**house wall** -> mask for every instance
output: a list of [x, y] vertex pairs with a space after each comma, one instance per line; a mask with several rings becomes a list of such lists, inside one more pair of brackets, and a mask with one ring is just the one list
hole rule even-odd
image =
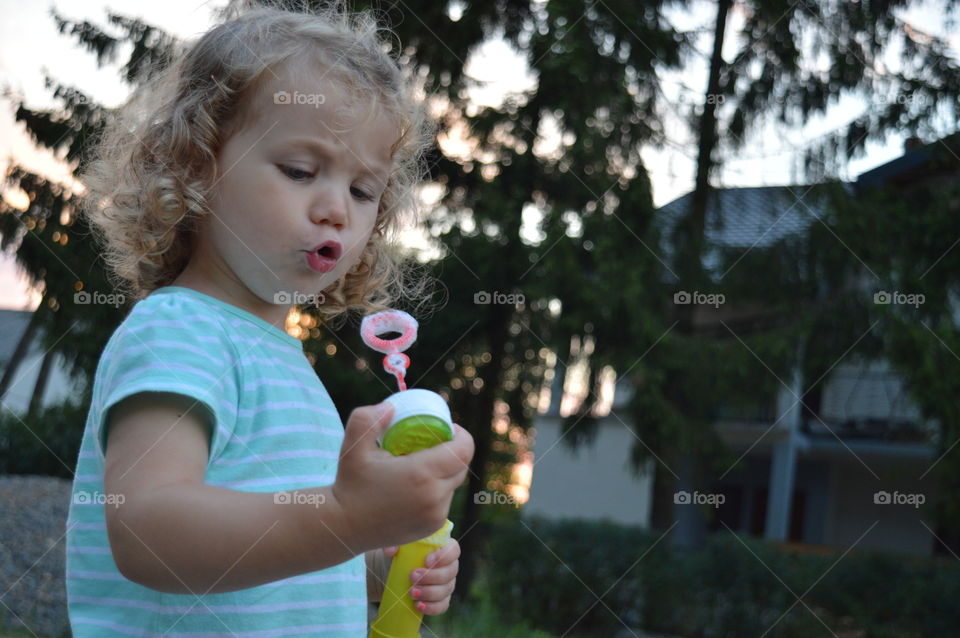
[[524, 513], [554, 518], [606, 519], [612, 522], [649, 527], [652, 487], [652, 473], [648, 472], [640, 477], [634, 476], [629, 469], [629, 455], [633, 446], [642, 444], [617, 417], [602, 418], [598, 424], [596, 439], [576, 452], [570, 451], [560, 439], [561, 421], [558, 417], [539, 416], [535, 421], [536, 435], [533, 446], [534, 461], [529, 500], [524, 506]]
[[[764, 520], [767, 503], [760, 500], [760, 494], [769, 486], [770, 470], [770, 456], [751, 454], [744, 458], [739, 469], [731, 472], [716, 487], [717, 492], [727, 494], [732, 511], [725, 511], [721, 505], [720, 514], [732, 529], [746, 533], [755, 532], [762, 535], [763, 531], [750, 529], [754, 520]], [[800, 542], [816, 544], [824, 543], [828, 512], [828, 494], [832, 473], [831, 465], [823, 460], [800, 457], [797, 461], [794, 480], [794, 497], [799, 493], [803, 495], [802, 520]]]
[[836, 366], [831, 372], [828, 380], [824, 385], [820, 414], [828, 422], [860, 418], [889, 419], [921, 421], [923, 416], [914, 404], [902, 381], [886, 361], [880, 360], [866, 363], [854, 364], [843, 363]]
[[[22, 416], [28, 409], [42, 364], [43, 352], [31, 350], [21, 363], [7, 392], [2, 399], [2, 404], [15, 413]], [[82, 390], [82, 384], [79, 379], [76, 380], [67, 375], [62, 364], [62, 357], [55, 355], [53, 363], [50, 368], [42, 402], [43, 406], [57, 405], [64, 402], [69, 397], [78, 397]], [[5, 361], [2, 368], [6, 367]]]
[[[857, 545], [857, 549], [876, 549], [930, 556], [934, 548], [933, 535], [920, 521], [930, 525], [933, 497], [931, 476], [916, 480], [934, 460], [923, 456], [919, 446], [886, 445], [887, 451], [866, 449], [855, 444], [855, 451], [871, 469], [867, 469], [842, 445], [820, 444], [801, 452], [797, 462], [794, 490], [805, 494], [801, 542], [847, 549], [877, 520], [877, 524]], [[621, 524], [649, 526], [653, 475], [632, 476], [628, 466], [629, 451], [634, 444], [642, 445], [615, 416], [600, 420], [595, 441], [572, 453], [559, 439], [561, 420], [557, 417], [539, 416], [536, 421], [533, 470], [529, 501], [524, 506], [524, 512], [554, 518], [606, 519]], [[742, 460], [742, 468], [731, 472], [715, 488], [717, 492], [730, 494], [729, 504], [739, 499], [738, 512], [726, 511], [725, 523], [736, 530], [748, 533], [757, 511], [767, 504], [756, 500], [769, 483], [770, 454], [750, 454]], [[923, 494], [927, 502], [918, 509], [907, 505], [875, 505], [874, 494], [878, 491]], [[910, 446], [910, 457], [897, 457]], [[740, 493], [734, 498], [732, 487]], [[705, 519], [697, 525], [707, 527]]]
[[[841, 457], [832, 462], [833, 479], [830, 483], [828, 523], [825, 532], [825, 543], [844, 548], [852, 545], [876, 522], [875, 526], [857, 545], [858, 549], [889, 550], [921, 555], [931, 555], [934, 548], [934, 536], [921, 521], [932, 527], [933, 482], [928, 475], [922, 482], [916, 478], [923, 474], [931, 463], [922, 461], [865, 459], [870, 471], [854, 458], [846, 459]], [[927, 502], [918, 508], [904, 504], [874, 504], [874, 494], [880, 490], [905, 494], [923, 494]], [[880, 476], [880, 480], [874, 477], [871, 471]]]
[[[35, 334], [24, 358], [19, 365], [8, 389], [2, 400], [3, 412], [8, 409], [19, 415], [26, 413], [33, 394], [45, 350], [41, 346], [39, 337]], [[8, 365], [32, 316], [32, 311], [0, 309], [0, 374], [6, 371]], [[44, 406], [60, 404], [70, 397], [78, 397], [83, 391], [83, 380], [74, 379], [66, 373], [61, 356], [56, 355], [50, 368], [42, 402]]]

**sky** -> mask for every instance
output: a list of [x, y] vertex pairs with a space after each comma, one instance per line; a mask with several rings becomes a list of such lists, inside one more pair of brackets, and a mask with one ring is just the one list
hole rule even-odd
[[[67, 18], [105, 25], [108, 11], [139, 18], [183, 39], [199, 36], [213, 22], [215, 10], [225, 5], [227, 0], [166, 0], [162, 2], [81, 0], [55, 0], [51, 3], [0, 0], [0, 85], [23, 98], [30, 109], [42, 109], [56, 106], [44, 84], [44, 74], [81, 89], [102, 105], [115, 106], [125, 99], [130, 89], [120, 81], [117, 64], [98, 69], [95, 56], [76, 44], [75, 38], [59, 33], [50, 14], [51, 6]], [[864, 103], [846, 99], [825, 117], [812, 120], [800, 131], [787, 131], [768, 126], [755, 136], [743, 153], [727, 159], [715, 186], [755, 186], [796, 183], [791, 171], [793, 151], [807, 141], [856, 117]], [[645, 148], [641, 154], [654, 186], [654, 202], [658, 207], [693, 189], [696, 145], [677, 117], [668, 120], [668, 134], [674, 143], [666, 148]], [[467, 73], [484, 85], [470, 95], [477, 104], [497, 104], [506, 93], [520, 91], [535, 82], [524, 63], [503, 41], [493, 41], [481, 46], [468, 62]], [[0, 96], [0, 171], [4, 171], [12, 160], [58, 181], [72, 182], [68, 167], [49, 152], [39, 150], [14, 118], [15, 102]], [[29, 291], [11, 256], [0, 254], [0, 308], [34, 309], [40, 296]], [[661, 89], [676, 104], [701, 97], [706, 85], [706, 67], [665, 76]], [[842, 177], [851, 178], [901, 155], [904, 137], [892, 134], [883, 144], [869, 144], [866, 156], [850, 163]], [[904, 16], [917, 27], [933, 34], [946, 35], [945, 26], [933, 2], [924, 3]], [[673, 13], [667, 16], [680, 29], [713, 26], [712, 2], [702, 2], [692, 14]], [[954, 27], [948, 36], [954, 52], [960, 51], [960, 35]], [[730, 60], [738, 44], [731, 38], [726, 39], [725, 58]], [[731, 15], [730, 32], [734, 32], [743, 15], [735, 8]], [[412, 245], [425, 246], [424, 240], [413, 235], [406, 235]], [[698, 46], [706, 52], [711, 44], [707, 34]], [[121, 50], [116, 60], [126, 61], [128, 51]]]
[[[125, 15], [136, 16], [183, 38], [198, 36], [213, 22], [213, 8], [225, 5], [223, 1], [203, 2], [199, 0], [164, 0], [160, 2], [81, 0], [64, 0], [25, 2], [21, 0], [0, 0], [0, 85], [25, 99], [28, 108], [39, 110], [58, 106], [44, 86], [44, 76], [48, 75], [68, 85], [76, 86], [104, 105], [113, 106], [123, 102], [129, 90], [120, 80], [117, 66], [98, 69], [95, 55], [78, 45], [74, 37], [60, 34], [49, 11], [53, 6], [60, 15], [72, 20], [86, 20], [99, 25], [106, 24], [108, 10]], [[0, 96], [0, 170], [5, 171], [12, 158], [18, 163], [58, 181], [73, 183], [69, 168], [49, 151], [39, 150], [14, 117], [15, 104]], [[0, 253], [0, 308], [33, 310], [39, 301], [39, 294], [32, 292], [19, 272], [11, 255]], [[129, 50], [121, 50], [117, 57], [119, 62], [127, 59]]]

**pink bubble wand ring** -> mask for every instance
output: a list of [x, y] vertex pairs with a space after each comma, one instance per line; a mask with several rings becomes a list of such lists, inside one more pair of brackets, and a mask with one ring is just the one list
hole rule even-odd
[[[390, 425], [382, 437], [381, 447], [397, 457], [437, 445], [453, 438], [452, 419], [448, 406], [440, 395], [424, 389], [407, 389], [405, 376], [411, 360], [403, 351], [407, 350], [417, 338], [418, 324], [412, 316], [402, 311], [391, 309], [368, 316], [362, 320], [360, 330], [364, 343], [372, 349], [385, 354], [383, 361], [384, 370], [396, 377], [400, 391], [386, 398], [394, 407], [394, 414]], [[408, 594], [411, 584], [410, 575], [415, 568], [426, 567], [425, 559], [428, 554], [449, 542], [452, 522], [447, 520], [441, 529], [425, 538], [399, 546], [397, 554], [393, 557], [376, 619], [371, 626], [370, 638], [419, 638], [423, 614], [416, 606], [417, 602]], [[393, 339], [387, 339], [377, 336], [388, 332], [396, 332], [401, 335]]]
[[[410, 363], [410, 358], [402, 352], [409, 348], [417, 338], [418, 323], [412, 316], [405, 312], [397, 310], [389, 310], [367, 316], [362, 320], [360, 329], [362, 339], [367, 346], [379, 352], [384, 353], [383, 366], [385, 370], [396, 377], [401, 391], [406, 390], [405, 375]], [[377, 335], [387, 332], [395, 332], [400, 333], [399, 337], [392, 339], [383, 339]]]

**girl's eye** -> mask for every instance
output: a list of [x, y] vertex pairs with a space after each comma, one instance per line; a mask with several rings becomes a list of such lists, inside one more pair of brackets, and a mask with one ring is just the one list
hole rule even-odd
[[[278, 165], [279, 170], [284, 173], [287, 177], [296, 182], [303, 182], [313, 178], [314, 174], [308, 171], [284, 165]], [[372, 201], [376, 198], [363, 190], [355, 187], [350, 188], [352, 195], [359, 200], [364, 201]]]
[[295, 181], [304, 181], [313, 177], [313, 174], [303, 170], [283, 165], [278, 166], [281, 171], [291, 179]]
[[351, 193], [356, 197], [361, 200], [366, 201], [371, 201], [375, 198], [364, 191], [360, 189], [356, 188], [351, 188]]

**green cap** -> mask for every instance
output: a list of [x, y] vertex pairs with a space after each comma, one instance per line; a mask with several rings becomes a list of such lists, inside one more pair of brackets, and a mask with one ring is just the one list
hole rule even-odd
[[381, 447], [395, 455], [402, 455], [428, 448], [453, 439], [452, 420], [448, 406], [441, 396], [431, 391], [420, 389], [412, 389], [393, 394], [385, 400], [395, 407], [391, 425], [382, 438]]

